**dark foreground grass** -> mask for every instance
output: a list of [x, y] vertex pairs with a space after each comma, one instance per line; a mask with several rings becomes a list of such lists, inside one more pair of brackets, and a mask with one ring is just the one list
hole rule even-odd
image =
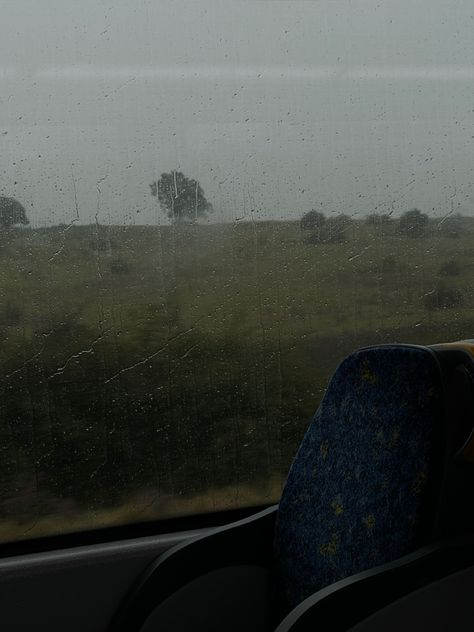
[[2, 391], [0, 407], [0, 538], [32, 537], [46, 532], [79, 528], [276, 501], [292, 456], [338, 362], [357, 346], [388, 342], [431, 343], [473, 336], [474, 234], [467, 219], [461, 238], [442, 237], [434, 223], [427, 238], [412, 239], [356, 222], [349, 227], [341, 244], [311, 244], [295, 222], [175, 227], [131, 227], [75, 226], [11, 231], [0, 239], [0, 380]]

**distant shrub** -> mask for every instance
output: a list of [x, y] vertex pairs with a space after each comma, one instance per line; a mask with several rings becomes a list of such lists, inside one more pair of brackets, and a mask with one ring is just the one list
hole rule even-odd
[[439, 309], [448, 309], [460, 306], [464, 303], [464, 298], [461, 292], [454, 288], [446, 287], [440, 284], [431, 292], [424, 297], [425, 308], [431, 311]]
[[462, 217], [459, 213], [448, 217], [442, 221], [438, 225], [438, 229], [440, 233], [444, 236], [452, 238], [459, 238], [462, 233]]
[[101, 252], [105, 252], [108, 250], [109, 246], [109, 242], [108, 240], [103, 238], [100, 238], [96, 240], [95, 245], [98, 251]]
[[311, 233], [306, 241], [311, 244], [335, 244], [343, 242], [347, 240], [346, 231], [348, 227], [353, 224], [351, 218], [342, 214], [332, 218], [328, 218], [322, 226]]
[[460, 276], [460, 267], [458, 263], [455, 259], [451, 259], [444, 262], [440, 267], [440, 274], [444, 276]]
[[300, 228], [303, 230], [320, 231], [326, 222], [326, 218], [324, 214], [315, 210], [311, 210], [303, 215], [300, 221]]
[[402, 214], [399, 223], [399, 231], [401, 235], [414, 238], [425, 236], [429, 221], [428, 215], [417, 209], [413, 209]]
[[345, 241], [347, 228], [353, 224], [352, 220], [348, 215], [341, 214], [333, 218], [329, 218], [326, 222], [324, 240], [327, 243], [339, 243]]
[[132, 269], [129, 263], [123, 259], [118, 258], [111, 261], [110, 266], [110, 270], [112, 274], [116, 274], [120, 275], [125, 274], [129, 274], [132, 270]]
[[29, 224], [25, 209], [17, 200], [11, 197], [0, 196], [0, 228], [10, 228], [13, 226], [21, 224], [25, 225]]
[[324, 243], [333, 244], [341, 243], [345, 241], [345, 229], [338, 229], [336, 230], [328, 231], [326, 237], [325, 235]]

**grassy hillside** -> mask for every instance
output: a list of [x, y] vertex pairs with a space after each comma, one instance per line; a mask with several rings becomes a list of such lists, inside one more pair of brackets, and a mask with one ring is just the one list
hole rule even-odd
[[79, 226], [13, 230], [0, 238], [0, 382], [0, 513], [2, 538], [38, 535], [51, 528], [77, 528], [123, 520], [135, 520], [274, 500], [295, 450], [337, 363], [356, 346], [385, 342], [432, 342], [474, 336], [474, 226], [466, 219], [461, 238], [444, 237], [433, 224], [428, 237], [415, 239], [398, 235], [395, 230], [354, 222], [340, 244], [311, 244], [299, 224], [290, 222], [176, 227], [125, 227]]

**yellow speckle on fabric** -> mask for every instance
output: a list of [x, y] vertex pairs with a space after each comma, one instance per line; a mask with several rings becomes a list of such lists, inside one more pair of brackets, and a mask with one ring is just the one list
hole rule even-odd
[[375, 525], [375, 518], [373, 514], [370, 514], [363, 518], [363, 522], [364, 522], [368, 530], [372, 530]]
[[339, 539], [337, 534], [333, 533], [331, 537], [331, 541], [330, 542], [320, 546], [320, 553], [325, 556], [334, 556], [337, 552]]
[[340, 496], [338, 496], [332, 501], [331, 506], [333, 510], [335, 515], [337, 516], [341, 515], [344, 511], [344, 510]]
[[417, 474], [412, 488], [414, 494], [417, 495], [421, 493], [426, 485], [428, 481], [427, 473], [424, 471], [422, 471]]
[[364, 381], [374, 385], [378, 382], [378, 378], [376, 374], [372, 371], [368, 362], [365, 362], [362, 367], [361, 373], [361, 377]]
[[329, 445], [328, 441], [323, 441], [320, 446], [320, 454], [323, 459], [324, 459], [327, 457], [328, 453]]

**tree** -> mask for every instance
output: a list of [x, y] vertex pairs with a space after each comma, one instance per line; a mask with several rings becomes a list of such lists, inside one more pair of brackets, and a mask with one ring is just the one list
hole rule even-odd
[[327, 243], [340, 243], [346, 239], [346, 231], [348, 227], [352, 226], [353, 220], [348, 216], [344, 214], [340, 214], [335, 217], [331, 218], [326, 222], [324, 240]]
[[325, 215], [321, 212], [311, 210], [303, 215], [300, 221], [300, 228], [303, 230], [316, 230], [320, 231], [325, 223], [326, 219]]
[[199, 217], [203, 217], [207, 213], [212, 211], [212, 205], [207, 201], [202, 188], [196, 180], [188, 178], [181, 172], [173, 170], [169, 173], [163, 173], [158, 181], [153, 182], [150, 186], [152, 195], [157, 198], [162, 209], [173, 222], [177, 224], [190, 223], [196, 222]]
[[0, 196], [0, 228], [9, 228], [12, 226], [20, 224], [27, 225], [29, 221], [26, 216], [26, 212], [23, 206], [15, 199], [10, 197]]
[[429, 220], [428, 215], [415, 208], [402, 214], [399, 223], [399, 231], [402, 235], [413, 238], [425, 236]]
[[322, 212], [311, 210], [303, 215], [300, 221], [300, 229], [307, 231], [311, 230], [312, 232], [309, 238], [309, 243], [321, 243], [323, 240], [323, 234], [326, 218]]
[[[308, 238], [308, 243], [315, 244], [325, 243], [330, 244], [342, 242], [346, 240], [346, 232], [347, 228], [353, 225], [353, 220], [348, 216], [344, 214], [340, 214], [334, 217], [326, 218], [321, 214], [313, 211], [303, 216], [301, 223], [302, 225], [304, 220], [309, 223], [309, 227], [305, 225], [305, 229], [312, 229], [311, 235]], [[322, 216], [324, 222], [321, 221], [321, 217], [317, 218], [316, 216]], [[311, 227], [311, 221], [315, 222]]]

